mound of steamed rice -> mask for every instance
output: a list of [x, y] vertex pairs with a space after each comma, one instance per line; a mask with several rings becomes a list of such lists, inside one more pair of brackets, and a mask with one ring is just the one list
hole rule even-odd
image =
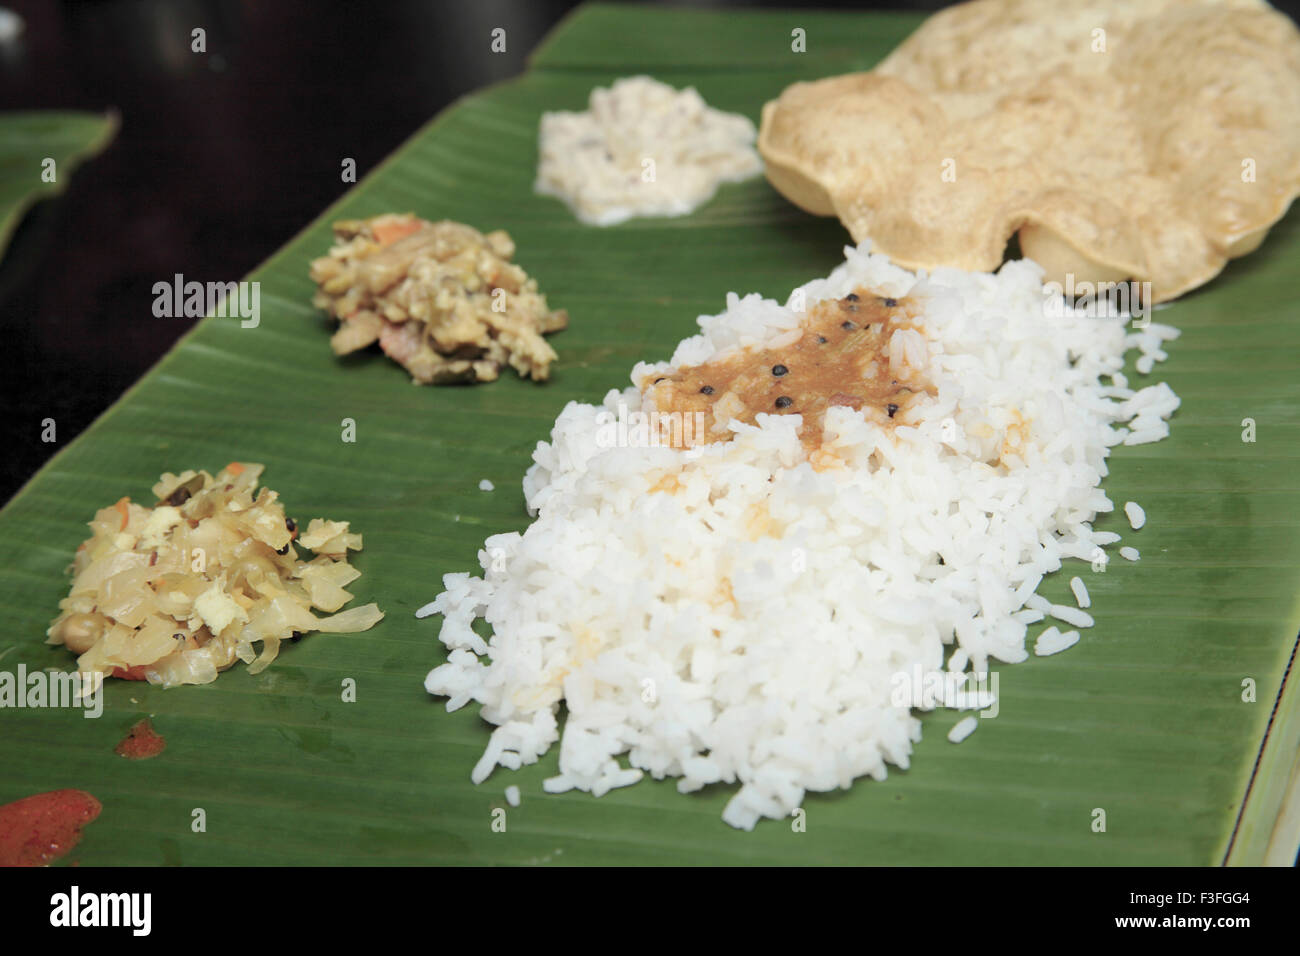
[[[599, 437], [620, 408], [641, 409], [638, 388], [609, 392], [601, 406], [569, 403], [538, 450], [522, 485], [533, 522], [526, 532], [492, 535], [479, 555], [484, 575], [446, 574], [443, 592], [418, 614], [443, 614], [440, 637], [451, 653], [424, 684], [453, 711], [475, 700], [495, 729], [471, 779], [534, 762], [559, 740], [559, 774], [544, 785], [551, 793], [576, 788], [598, 795], [650, 775], [675, 778], [684, 794], [717, 782], [740, 783], [722, 817], [740, 829], [792, 813], [808, 792], [847, 788], [861, 775], [883, 780], [889, 763], [905, 769], [921, 730], [917, 703], [897, 700], [901, 674], [976, 671], [1027, 659], [1027, 624], [1044, 616], [1025, 603], [1066, 557], [1092, 561], [1119, 536], [1092, 530], [1094, 517], [1115, 507], [1100, 487], [1111, 446], [1162, 438], [1179, 400], [1164, 383], [1132, 391], [1119, 372], [1128, 348], [1152, 355], [1177, 332], [1160, 324], [1128, 333], [1124, 316], [1098, 318], [1044, 307], [1040, 270], [1030, 262], [1010, 262], [994, 275], [943, 270], [919, 279], [862, 246], [827, 278], [810, 282], [787, 303], [729, 294], [724, 313], [700, 318], [701, 334], [679, 343], [672, 365], [700, 363], [724, 349], [764, 342], [799, 324], [802, 314], [789, 306], [844, 295], [858, 285], [923, 302], [924, 369], [937, 394], [919, 397], [913, 424], [888, 431], [839, 406], [828, 412], [825, 451], [813, 468], [797, 435], [798, 415], [760, 415], [756, 427], [733, 422], [734, 439], [697, 448], [611, 447]], [[492, 627], [489, 641], [471, 629], [478, 617]], [[668, 367], [641, 365], [634, 381]]]

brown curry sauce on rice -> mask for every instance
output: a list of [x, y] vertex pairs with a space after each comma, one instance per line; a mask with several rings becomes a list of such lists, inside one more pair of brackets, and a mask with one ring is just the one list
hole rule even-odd
[[912, 300], [879, 296], [861, 286], [841, 299], [826, 299], [812, 305], [799, 328], [772, 339], [778, 345], [752, 346], [729, 352], [709, 361], [649, 376], [640, 384], [647, 406], [662, 416], [680, 412], [684, 422], [697, 413], [703, 414], [704, 430], [702, 437], [675, 427], [665, 443], [676, 447], [730, 440], [733, 434], [725, 425], [733, 419], [753, 426], [758, 414], [801, 414], [800, 439], [810, 454], [819, 450], [824, 440], [825, 414], [831, 406], [849, 407], [886, 428], [901, 424], [918, 394], [935, 394], [934, 386], [908, 362], [890, 367], [890, 340], [896, 331], [915, 328]]

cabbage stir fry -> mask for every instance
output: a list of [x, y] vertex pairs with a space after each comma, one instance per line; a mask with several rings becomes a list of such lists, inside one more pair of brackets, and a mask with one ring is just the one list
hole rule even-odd
[[[361, 574], [348, 564], [347, 551], [362, 549], [362, 536], [348, 531], [348, 523], [312, 519], [304, 531], [286, 515], [275, 491], [256, 488], [263, 465], [233, 462], [214, 477], [205, 471], [164, 474], [152, 490], [158, 502], [150, 508], [124, 498], [94, 515], [91, 537], [79, 546], [71, 570], [75, 576], [69, 595], [59, 603], [61, 612], [48, 631], [48, 644], [62, 644], [78, 656], [78, 670], [97, 675], [142, 680], [165, 686], [209, 683], [239, 658], [256, 674], [274, 661], [283, 642], [310, 632], [357, 632], [369, 629], [384, 616], [375, 603], [316, 618], [311, 609], [335, 613], [353, 597], [344, 588]], [[294, 541], [316, 554], [310, 561], [299, 558]]]

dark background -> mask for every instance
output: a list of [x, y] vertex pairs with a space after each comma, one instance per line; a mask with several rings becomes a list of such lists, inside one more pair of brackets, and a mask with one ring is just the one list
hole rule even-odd
[[[575, 0], [380, 0], [365, 3], [276, 0], [24, 0], [5, 4], [25, 18], [27, 28], [15, 44], [0, 45], [0, 110], [62, 108], [120, 112], [122, 125], [109, 149], [76, 172], [63, 195], [29, 210], [0, 264], [0, 352], [3, 356], [3, 452], [0, 456], [0, 502], [8, 500], [45, 460], [87, 426], [168, 349], [193, 320], [152, 316], [152, 285], [177, 273], [202, 281], [239, 279], [282, 245], [349, 187], [340, 181], [340, 157], [354, 157], [360, 179], [432, 115], [466, 92], [524, 71], [527, 55]], [[816, 7], [934, 9], [946, 5], [935, 0], [853, 3], [822, 0]], [[482, 39], [497, 25], [507, 28], [507, 53], [484, 56]], [[698, 3], [702, 6], [799, 6], [797, 0]], [[190, 53], [190, 31], [199, 25], [207, 31], [207, 53]], [[43, 418], [57, 420], [58, 444], [39, 441]]]

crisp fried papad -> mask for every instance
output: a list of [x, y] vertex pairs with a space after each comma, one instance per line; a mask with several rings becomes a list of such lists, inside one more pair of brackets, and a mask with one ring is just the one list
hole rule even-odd
[[999, 265], [1010, 237], [1017, 234], [1023, 254], [1045, 266], [1048, 281], [1149, 281], [1154, 301], [1171, 299], [1213, 278], [1229, 259], [1254, 251], [1300, 190], [1300, 33], [1289, 19], [1256, 0], [1131, 0], [1072, 4], [1063, 0], [976, 0], [934, 15], [873, 71], [792, 85], [764, 108], [759, 143], [770, 182], [794, 203], [818, 215], [837, 215], [852, 234], [908, 268], [954, 267], [988, 272]]

